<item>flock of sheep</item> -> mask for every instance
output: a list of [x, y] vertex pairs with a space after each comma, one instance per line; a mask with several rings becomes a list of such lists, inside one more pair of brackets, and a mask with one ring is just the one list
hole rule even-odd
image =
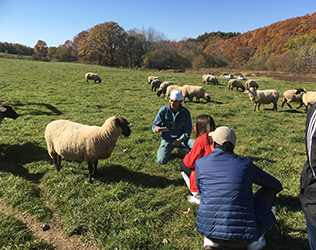
[[170, 81], [163, 82], [159, 77], [153, 76], [149, 76], [148, 79], [148, 84], [151, 84], [151, 88], [152, 92], [157, 90], [157, 94], [158, 98], [161, 94], [164, 94], [165, 96], [166, 101], [170, 95], [172, 91], [177, 90], [181, 92], [184, 98], [184, 103], [187, 97], [191, 102], [194, 98], [196, 98], [196, 101], [200, 101], [200, 98], [204, 98], [207, 102], [210, 102], [210, 95], [206, 92], [204, 88], [200, 86], [187, 85], [179, 86]]
[[[46, 126], [45, 133], [45, 138], [47, 145], [48, 152], [58, 172], [61, 167], [61, 157], [70, 160], [83, 160], [87, 162], [89, 171], [88, 181], [92, 183], [92, 176], [97, 173], [97, 165], [99, 159], [105, 159], [109, 158], [116, 145], [116, 141], [121, 134], [127, 137], [132, 133], [130, 129], [131, 123], [124, 118], [114, 116], [107, 119], [101, 127], [85, 125], [66, 120], [57, 120], [50, 123]], [[151, 76], [148, 79], [148, 84], [151, 84], [151, 91], [157, 91], [157, 96], [164, 94], [166, 100], [173, 90], [179, 90], [183, 95], [185, 101], [185, 97], [191, 101], [195, 98], [198, 102], [202, 97], [208, 102], [210, 102], [210, 95], [200, 86], [185, 85], [181, 86], [175, 85], [170, 81], [163, 82], [159, 77]], [[277, 110], [277, 102], [279, 98], [279, 92], [273, 89], [267, 90], [258, 90], [259, 86], [254, 80], [248, 80], [245, 84], [245, 88], [240, 80], [231, 79], [228, 83], [228, 89], [231, 90], [240, 88], [243, 92], [248, 94], [251, 100], [255, 105], [255, 111], [258, 104], [258, 111], [261, 104], [265, 104], [274, 103], [273, 110]], [[282, 107], [286, 104], [291, 108], [290, 102], [300, 102], [299, 108], [304, 104], [306, 108], [304, 112], [307, 112], [308, 106], [312, 104], [316, 101], [316, 92], [309, 92], [304, 89], [299, 89], [295, 90], [288, 90], [283, 93], [283, 98]], [[19, 116], [9, 105], [4, 104], [0, 106], [0, 125], [5, 117], [15, 119]], [[219, 84], [218, 78], [209, 74], [201, 76], [204, 84], [210, 83], [215, 85]], [[85, 76], [86, 81], [91, 80], [101, 83], [101, 78], [96, 74], [88, 72]]]
[[[240, 80], [234, 79], [230, 79], [228, 82], [228, 89], [233, 90], [234, 88], [242, 90], [244, 94], [248, 94], [251, 100], [255, 105], [254, 111], [259, 110], [261, 104], [268, 104], [273, 103], [273, 110], [277, 110], [277, 103], [279, 99], [279, 92], [273, 89], [259, 90], [259, 84], [254, 80], [250, 79], [245, 82], [245, 87]], [[163, 82], [158, 76], [148, 76], [148, 84], [151, 84], [151, 91], [157, 91], [158, 98], [161, 94], [165, 94], [165, 99], [167, 99], [173, 90], [178, 90], [182, 92], [184, 99], [188, 98], [191, 102], [194, 96], [198, 102], [203, 97], [208, 103], [210, 100], [210, 95], [202, 87], [198, 86], [185, 85], [183, 86], [174, 85], [171, 81]], [[296, 108], [299, 108], [305, 104], [305, 114], [307, 111], [309, 106], [313, 104], [316, 100], [316, 92], [308, 91], [305, 89], [300, 88], [296, 89], [288, 90], [283, 93], [283, 97], [282, 108], [285, 103], [292, 109], [291, 102], [297, 102], [301, 104]], [[202, 75], [202, 82], [205, 84], [209, 83], [211, 84], [218, 85], [219, 83], [218, 79], [214, 75], [208, 74]]]

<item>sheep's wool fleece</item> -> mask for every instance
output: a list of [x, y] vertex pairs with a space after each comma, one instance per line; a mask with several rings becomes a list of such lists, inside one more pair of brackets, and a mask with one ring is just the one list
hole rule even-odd
[[116, 117], [109, 117], [101, 127], [95, 126], [90, 126], [72, 122], [67, 120], [60, 120], [54, 121], [47, 125], [45, 132], [45, 137], [47, 144], [49, 154], [53, 159], [52, 154], [56, 153], [66, 159], [71, 160], [77, 160], [94, 161], [98, 159], [105, 159], [110, 156], [116, 144], [116, 140], [122, 131], [119, 125], [116, 125]]

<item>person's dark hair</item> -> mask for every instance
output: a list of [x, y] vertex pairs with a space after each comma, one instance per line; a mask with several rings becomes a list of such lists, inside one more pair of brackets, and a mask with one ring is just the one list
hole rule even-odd
[[215, 129], [215, 123], [212, 117], [208, 115], [201, 115], [196, 118], [195, 127], [195, 133], [196, 137], [198, 137], [204, 134], [204, 133], [208, 133], [214, 131]]
[[234, 147], [233, 143], [229, 141], [226, 141], [222, 144], [224, 145], [220, 145], [216, 143], [213, 139], [212, 137], [210, 140], [210, 144], [212, 145], [214, 141], [215, 143], [215, 148], [219, 148], [230, 153], [234, 153]]

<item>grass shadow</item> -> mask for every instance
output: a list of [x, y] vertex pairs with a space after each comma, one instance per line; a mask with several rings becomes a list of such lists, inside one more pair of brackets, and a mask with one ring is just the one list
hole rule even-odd
[[120, 165], [111, 165], [109, 166], [105, 166], [98, 168], [98, 175], [94, 176], [94, 178], [106, 183], [111, 182], [115, 182], [126, 181], [130, 183], [134, 183], [136, 185], [151, 188], [165, 188], [168, 186], [173, 185], [178, 186], [183, 185], [183, 180], [180, 178], [176, 180], [171, 180], [164, 177], [147, 174], [130, 170]]
[[29, 173], [28, 169], [23, 166], [24, 164], [42, 160], [48, 157], [47, 150], [33, 143], [29, 142], [22, 145], [16, 145], [0, 144], [0, 171], [5, 172], [9, 172], [17, 176], [19, 176], [36, 183], [39, 183], [39, 181], [42, 177], [44, 175], [39, 173], [35, 174]]
[[286, 195], [279, 194], [277, 198], [277, 205], [287, 210], [288, 211], [297, 212], [302, 211], [302, 209], [299, 197], [294, 197]]
[[12, 106], [27, 106], [32, 105], [43, 106], [52, 112], [45, 112], [37, 110], [32, 111], [31, 110], [30, 115], [45, 115], [49, 116], [54, 115], [59, 116], [63, 114], [63, 113], [53, 106], [49, 104], [43, 103], [28, 103], [24, 104], [20, 103]]

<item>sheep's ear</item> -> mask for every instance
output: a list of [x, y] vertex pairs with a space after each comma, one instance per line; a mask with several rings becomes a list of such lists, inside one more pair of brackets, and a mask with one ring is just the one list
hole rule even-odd
[[2, 106], [0, 108], [0, 112], [4, 113], [7, 109], [6, 107]]

